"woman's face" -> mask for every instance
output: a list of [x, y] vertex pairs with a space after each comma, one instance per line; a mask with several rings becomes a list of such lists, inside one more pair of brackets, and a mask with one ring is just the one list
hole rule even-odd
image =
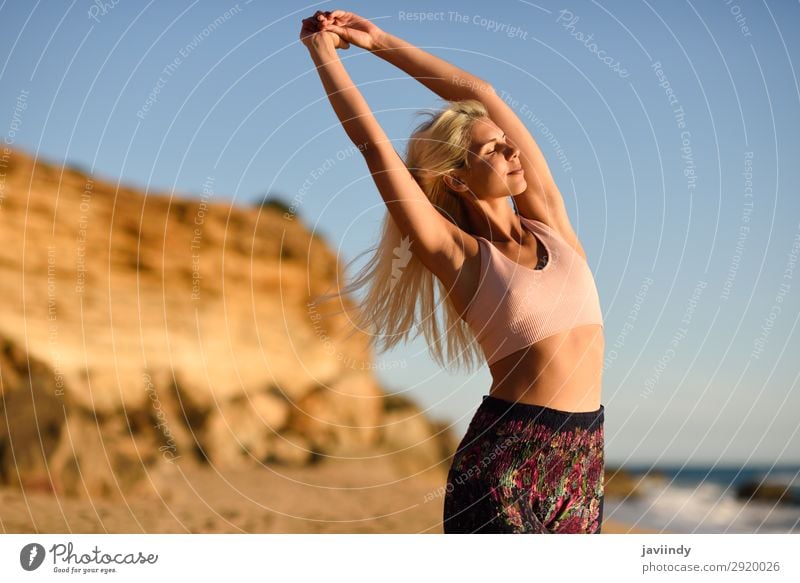
[[460, 169], [455, 173], [479, 199], [486, 199], [515, 196], [523, 192], [527, 187], [526, 179], [521, 168], [520, 151], [494, 122], [485, 118], [476, 121], [472, 128], [470, 150], [468, 154], [470, 167]]

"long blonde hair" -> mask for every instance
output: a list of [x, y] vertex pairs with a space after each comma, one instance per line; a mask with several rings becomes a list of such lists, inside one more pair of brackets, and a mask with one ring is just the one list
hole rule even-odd
[[[444, 285], [409, 250], [409, 238], [403, 236], [388, 210], [383, 220], [380, 239], [376, 245], [359, 254], [353, 261], [370, 252], [374, 254], [353, 280], [337, 293], [318, 296], [312, 304], [351, 293], [370, 284], [367, 294], [352, 320], [353, 328], [347, 338], [360, 329], [376, 340], [376, 347], [386, 350], [407, 339], [413, 327], [418, 324], [426, 338], [431, 356], [441, 367], [473, 370], [484, 362], [483, 354], [470, 328], [460, 317]], [[446, 186], [442, 177], [458, 167], [469, 167], [468, 153], [473, 123], [489, 115], [482, 102], [475, 100], [453, 101], [439, 111], [423, 110], [416, 114], [431, 116], [416, 127], [410, 136], [404, 161], [406, 166], [433, 206], [448, 220], [462, 228], [467, 224], [464, 202]], [[444, 325], [442, 329], [437, 317], [437, 288], [444, 307]], [[419, 322], [416, 316], [419, 304]]]

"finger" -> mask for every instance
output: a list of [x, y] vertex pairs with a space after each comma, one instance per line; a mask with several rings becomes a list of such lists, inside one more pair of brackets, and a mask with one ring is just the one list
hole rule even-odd
[[349, 33], [345, 28], [334, 25], [328, 25], [324, 30], [335, 33], [339, 36], [346, 41], [349, 37]]
[[331, 14], [333, 17], [337, 17], [342, 16], [345, 14], [345, 11], [336, 9], [338, 10], [336, 10], [332, 11]]

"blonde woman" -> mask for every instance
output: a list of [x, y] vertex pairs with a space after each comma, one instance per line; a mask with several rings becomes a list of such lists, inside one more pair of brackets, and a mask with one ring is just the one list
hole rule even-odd
[[[603, 322], [595, 281], [544, 157], [527, 128], [488, 83], [344, 10], [333, 10], [304, 19], [300, 37], [308, 49], [331, 104], [349, 138], [359, 148], [388, 211], [375, 255], [344, 293], [371, 284], [355, 320], [359, 328], [384, 339], [386, 349], [406, 338], [414, 325], [422, 328], [434, 359], [442, 365], [488, 363], [493, 380], [452, 460], [444, 504], [444, 533], [599, 533], [602, 524], [604, 464], [604, 407], [601, 403], [601, 378], [604, 347]], [[409, 74], [449, 103], [416, 128], [402, 160], [348, 74], [336, 51], [352, 44], [367, 50]], [[410, 251], [408, 262], [398, 273], [393, 267], [397, 249]], [[440, 325], [437, 313], [440, 299], [444, 320]]]

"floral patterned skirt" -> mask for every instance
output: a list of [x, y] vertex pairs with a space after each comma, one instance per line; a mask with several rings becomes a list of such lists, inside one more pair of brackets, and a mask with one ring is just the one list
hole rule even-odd
[[485, 394], [456, 452], [448, 476], [444, 504], [444, 533], [571, 533], [600, 534], [603, 514], [604, 444], [604, 405], [592, 412], [569, 412], [531, 404], [512, 402]]

